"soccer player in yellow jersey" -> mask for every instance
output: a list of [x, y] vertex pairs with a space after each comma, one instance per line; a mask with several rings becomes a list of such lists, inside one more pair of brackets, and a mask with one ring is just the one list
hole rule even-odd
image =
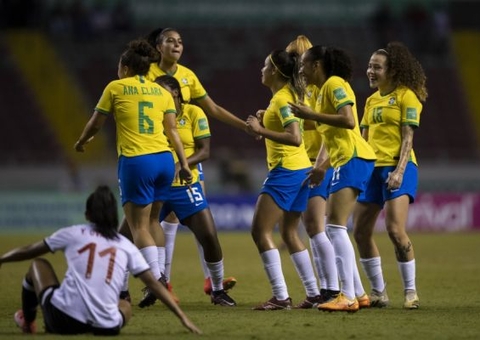
[[310, 108], [303, 103], [290, 102], [290, 107], [295, 115], [302, 118], [314, 120], [321, 124], [319, 128], [328, 157], [326, 161], [320, 153], [313, 170], [310, 174], [310, 185], [317, 185], [323, 180], [326, 169], [331, 165], [334, 169], [330, 184], [327, 212], [327, 222], [326, 229], [334, 248], [337, 260], [337, 268], [340, 281], [341, 291], [336, 298], [317, 307], [321, 310], [356, 312], [359, 308], [358, 296], [364, 300], [368, 299], [361, 285], [355, 278], [357, 271], [354, 249], [347, 232], [347, 221], [353, 211], [358, 194], [363, 191], [374, 167], [375, 153], [361, 136], [358, 124], [355, 95], [348, 81], [352, 75], [352, 69], [350, 57], [342, 50], [334, 47], [314, 46], [302, 54], [300, 71], [307, 83], [316, 85], [319, 89], [315, 109]]
[[[321, 302], [328, 301], [331, 297], [335, 297], [339, 292], [339, 286], [337, 270], [335, 262], [335, 255], [333, 247], [325, 232], [326, 201], [328, 197], [329, 180], [323, 180], [321, 185], [310, 188], [308, 203], [307, 208], [302, 214], [302, 220], [308, 235], [314, 264], [318, 275], [320, 287], [320, 295], [315, 297], [307, 296], [305, 300], [295, 307], [307, 309], [316, 307]], [[306, 119], [303, 123], [303, 137], [306, 150], [313, 166], [319, 153], [322, 143], [322, 139], [318, 130], [317, 132], [318, 124], [314, 121]], [[286, 48], [286, 52], [295, 52], [300, 56], [313, 45], [306, 36], [300, 35], [294, 40], [290, 42]], [[319, 89], [313, 84], [306, 85], [304, 100], [310, 107], [314, 107]], [[326, 178], [330, 177], [333, 170], [331, 167], [327, 170]]]
[[389, 43], [386, 48], [375, 51], [370, 58], [366, 74], [371, 88], [377, 88], [376, 92], [367, 99], [361, 126], [363, 136], [373, 148], [377, 156], [374, 171], [365, 192], [360, 195], [354, 214], [354, 234], [358, 247], [361, 263], [372, 287], [371, 306], [384, 307], [389, 303], [381, 267], [381, 258], [373, 237], [375, 222], [382, 209], [385, 208], [385, 217], [386, 229], [394, 246], [398, 267], [402, 278], [405, 295], [404, 309], [418, 309], [419, 303], [415, 281], [416, 271], [413, 247], [406, 230], [409, 204], [413, 203], [416, 194], [418, 178], [416, 157], [412, 147], [414, 131], [419, 125], [422, 102], [426, 100], [427, 92], [425, 85], [426, 78], [420, 63], [412, 56], [407, 47], [400, 43]]
[[[189, 228], [194, 234], [196, 239], [201, 246], [202, 259], [208, 271], [212, 289], [210, 296], [212, 303], [231, 307], [236, 305], [235, 301], [226, 293], [223, 287], [224, 270], [222, 249], [218, 239], [214, 221], [200, 182], [200, 175], [197, 164], [208, 159], [210, 147], [210, 131], [207, 118], [201, 108], [184, 102], [179, 82], [172, 76], [164, 75], [156, 78], [156, 83], [167, 89], [173, 95], [177, 113], [177, 127], [193, 177], [192, 185], [186, 185], [178, 180], [173, 181], [170, 197], [165, 203], [160, 216], [160, 221], [173, 211], [181, 223]], [[170, 275], [169, 268], [166, 268], [165, 274], [169, 279]], [[171, 263], [171, 259], [166, 259], [166, 263]]]
[[301, 132], [301, 121], [291, 114], [288, 103], [303, 95], [303, 89], [298, 77], [297, 64], [298, 55], [281, 50], [274, 50], [266, 59], [262, 71], [262, 83], [270, 89], [273, 95], [268, 108], [264, 111], [259, 111], [256, 116], [249, 116], [247, 120], [248, 128], [254, 133], [262, 136], [265, 140], [269, 173], [263, 185], [256, 204], [251, 233], [260, 255], [273, 292], [273, 297], [267, 301], [255, 307], [254, 310], [271, 310], [290, 309], [292, 305], [282, 271], [280, 255], [273, 238], [273, 231], [279, 222], [282, 238], [288, 249], [294, 263], [302, 263], [302, 266], [296, 265], [308, 296], [319, 296], [319, 290], [311, 261], [308, 253], [298, 234], [298, 227], [302, 211], [306, 210], [309, 189], [306, 183], [307, 174], [311, 167], [303, 142]]
[[[193, 101], [201, 107], [206, 114], [228, 124], [243, 130], [246, 128], [245, 122], [215, 103], [206, 91], [195, 73], [190, 69], [178, 63], [183, 53], [183, 41], [178, 31], [173, 28], [158, 28], [150, 33], [147, 39], [160, 55], [155, 61], [151, 63], [147, 78], [154, 82], [157, 77], [164, 75], [170, 75], [177, 79], [180, 85], [183, 98], [186, 103]], [[173, 252], [176, 232], [178, 228], [178, 222], [173, 213], [160, 223], [165, 232], [166, 240], [166, 258], [171, 260]], [[204, 292], [209, 295], [212, 291], [210, 276], [208, 269], [204, 264], [204, 260], [202, 256], [203, 252], [197, 242], [198, 247], [205, 279], [204, 286]], [[226, 290], [231, 289], [235, 284], [237, 280], [233, 277], [228, 277], [224, 282], [224, 287]], [[198, 163], [198, 167], [200, 171], [201, 183], [205, 192], [203, 177], [202, 163]], [[170, 264], [167, 260], [166, 264], [166, 273]], [[169, 289], [172, 289], [170, 284], [168, 281]]]
[[118, 80], [110, 82], [105, 89], [90, 119], [74, 147], [79, 152], [85, 152], [85, 146], [101, 128], [110, 115], [114, 116], [116, 125], [118, 160], [118, 178], [123, 209], [132, 233], [134, 242], [147, 261], [156, 279], [160, 279], [161, 275], [158, 261], [159, 255], [158, 250], [163, 244], [163, 233], [159, 225], [159, 215], [164, 201], [169, 197], [170, 187], [176, 173], [174, 159], [169, 147], [168, 139], [172, 144], [179, 159], [180, 168], [178, 174], [181, 180], [190, 184], [192, 177], [176, 127], [174, 100], [169, 92], [157, 84], [149, 81], [144, 77], [149, 70], [150, 59], [155, 54], [152, 48], [145, 40], [136, 40], [129, 43], [128, 48], [121, 56], [118, 66]]

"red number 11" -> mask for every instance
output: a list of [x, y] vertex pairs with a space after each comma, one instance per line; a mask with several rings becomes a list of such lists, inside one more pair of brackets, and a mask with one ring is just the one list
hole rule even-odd
[[[116, 247], [110, 247], [98, 252], [99, 256], [103, 257], [109, 255], [110, 255], [108, 268], [106, 277], [105, 281], [108, 285], [110, 283], [112, 278], [115, 260], [116, 252]], [[80, 254], [86, 251], [89, 251], [88, 261], [85, 276], [88, 280], [92, 274], [95, 257], [96, 243], [89, 243], [82, 248], [78, 250], [79, 255]]]

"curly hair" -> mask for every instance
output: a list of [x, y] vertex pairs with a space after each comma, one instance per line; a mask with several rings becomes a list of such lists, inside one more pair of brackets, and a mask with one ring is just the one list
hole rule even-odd
[[120, 59], [120, 63], [125, 66], [127, 66], [133, 70], [135, 74], [141, 75], [145, 75], [148, 73], [151, 61], [155, 56], [155, 51], [152, 47], [146, 40], [142, 39], [138, 39], [132, 41], [128, 43], [127, 48], [122, 54]]
[[410, 88], [415, 93], [419, 100], [424, 102], [428, 95], [426, 84], [426, 76], [422, 67], [418, 60], [414, 57], [406, 46], [399, 42], [390, 42], [385, 49], [378, 50], [374, 53], [386, 55], [387, 61], [387, 72], [392, 76], [392, 80], [396, 86], [404, 86]]

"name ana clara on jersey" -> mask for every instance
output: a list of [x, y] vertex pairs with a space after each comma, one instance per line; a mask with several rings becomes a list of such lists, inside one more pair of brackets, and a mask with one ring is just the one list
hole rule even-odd
[[151, 86], [152, 87], [143, 86], [137, 87], [139, 86], [127, 85], [123, 85], [123, 95], [139, 95], [140, 93], [143, 95], [148, 95], [159, 96], [163, 95], [159, 87]]

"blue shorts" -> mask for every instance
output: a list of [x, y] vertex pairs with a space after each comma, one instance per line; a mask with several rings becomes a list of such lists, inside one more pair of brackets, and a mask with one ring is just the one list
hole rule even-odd
[[310, 190], [307, 182], [302, 186], [303, 181], [307, 178], [307, 172], [311, 170], [311, 167], [298, 170], [289, 170], [278, 166], [270, 171], [267, 178], [264, 183], [262, 188], [260, 194], [266, 193], [270, 195], [274, 201], [282, 210], [286, 211], [303, 212], [307, 206], [308, 197]]
[[199, 179], [200, 181], [204, 181], [205, 178], [203, 170], [203, 167], [201, 163], [198, 163], [197, 166], [197, 168], [199, 172]]
[[187, 186], [172, 186], [170, 192], [170, 196], [163, 206], [160, 215], [160, 221], [164, 220], [168, 215], [172, 210], [181, 222], [188, 217], [193, 215], [200, 211], [208, 208], [208, 203], [203, 192], [200, 182], [196, 182], [189, 187]]
[[329, 194], [332, 194], [344, 188], [348, 187], [356, 189], [360, 192], [364, 191], [372, 173], [374, 168], [375, 161], [355, 157], [343, 165], [333, 169], [330, 185]]
[[319, 196], [326, 200], [328, 199], [330, 186], [331, 179], [333, 172], [333, 168], [331, 167], [326, 170], [324, 179], [319, 186], [316, 186], [312, 188], [310, 188], [309, 199], [313, 197]]
[[382, 207], [383, 207], [386, 201], [405, 195], [409, 196], [410, 203], [413, 203], [416, 195], [418, 180], [418, 170], [416, 165], [412, 162], [408, 162], [404, 174], [402, 183], [399, 189], [391, 190], [387, 190], [387, 186], [386, 182], [388, 177], [389, 172], [393, 172], [395, 170], [396, 166], [375, 167], [372, 175], [367, 185], [365, 192], [358, 196], [358, 201], [364, 203], [375, 203]]
[[118, 177], [121, 201], [123, 206], [126, 202], [131, 202], [138, 205], [147, 205], [157, 201], [165, 201], [168, 199], [171, 185], [175, 174], [175, 166], [173, 156], [171, 152], [157, 153], [131, 157], [120, 156], [118, 162]]

